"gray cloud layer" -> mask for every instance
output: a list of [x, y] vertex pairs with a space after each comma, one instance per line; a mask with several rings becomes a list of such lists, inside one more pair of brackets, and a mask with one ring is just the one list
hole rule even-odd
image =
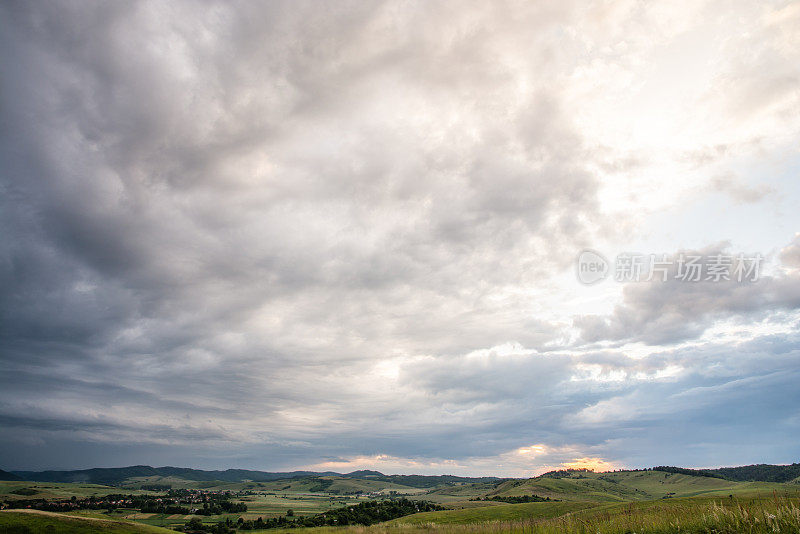
[[[497, 6], [357, 2], [333, 6], [299, 2], [193, 4], [156, 3], [6, 3], [0, 17], [0, 349], [4, 373], [0, 377], [0, 460], [7, 469], [148, 463], [277, 469], [380, 455], [423, 462], [406, 470], [526, 472], [526, 465], [499, 468], [491, 460], [527, 445], [546, 443], [548, 451], [535, 466], [594, 455], [629, 463], [749, 462], [746, 452], [674, 452], [674, 443], [691, 443], [702, 426], [704, 445], [732, 439], [743, 424], [761, 425], [766, 411], [777, 420], [762, 440], [741, 445], [766, 461], [787, 461], [800, 451], [786, 439], [797, 436], [797, 338], [762, 335], [734, 348], [715, 342], [696, 350], [671, 347], [641, 360], [612, 349], [566, 347], [569, 326], [533, 313], [527, 288], [545, 287], [570, 266], [574, 251], [615, 230], [599, 202], [598, 166], [626, 170], [605, 148], [588, 143], [574, 121], [572, 84], [587, 36], [564, 30], [582, 25], [599, 35], [625, 33], [602, 8], [584, 10], [569, 3]], [[628, 288], [613, 316], [576, 318], [585, 342], [632, 340], [658, 344], [695, 338], [723, 313], [797, 309], [798, 275], [783, 273], [758, 286], [645, 286]], [[782, 260], [787, 267], [796, 255], [789, 247]]]

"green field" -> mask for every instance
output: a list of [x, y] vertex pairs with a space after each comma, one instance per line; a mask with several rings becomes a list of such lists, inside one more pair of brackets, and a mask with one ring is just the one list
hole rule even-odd
[[277, 495], [262, 494], [241, 497], [236, 500], [246, 503], [248, 507], [248, 511], [241, 515], [247, 519], [253, 519], [260, 516], [264, 518], [285, 515], [288, 509], [292, 509], [297, 516], [310, 515], [319, 513], [330, 509], [363, 502], [368, 497], [352, 496], [334, 496], [323, 494], [282, 493]]
[[[756, 482], [739, 482], [713, 477], [651, 470], [601, 473], [572, 472], [526, 479], [509, 479], [489, 481], [449, 481], [418, 488], [397, 484], [396, 479], [382, 480], [341, 476], [318, 476], [258, 482], [195, 481], [162, 477], [142, 477], [128, 479], [113, 487], [94, 484], [37, 482], [0, 482], [0, 501], [11, 507], [21, 499], [65, 499], [121, 493], [153, 493], [140, 490], [142, 484], [169, 484], [173, 486], [233, 491], [232, 500], [247, 504], [247, 512], [206, 516], [150, 514], [131, 509], [103, 510], [81, 510], [64, 514], [5, 512], [0, 517], [0, 532], [169, 532], [157, 527], [176, 528], [196, 516], [208, 525], [229, 519], [233, 522], [283, 516], [291, 509], [295, 517], [307, 516], [373, 499], [401, 496], [434, 502], [444, 506], [446, 510], [413, 514], [369, 527], [327, 527], [302, 530], [307, 534], [311, 531], [329, 531], [333, 534], [380, 534], [439, 531], [443, 533], [494, 532], [517, 532], [524, 534], [563, 532], [613, 534], [633, 532], [768, 532], [800, 532], [800, 485], [796, 483]], [[531, 496], [548, 497], [554, 501], [513, 504], [486, 499]]]
[[457, 524], [461, 525], [497, 521], [515, 521], [532, 518], [542, 519], [556, 517], [569, 513], [597, 506], [599, 503], [565, 502], [545, 502], [541, 503], [502, 504], [453, 510], [419, 513], [393, 520], [386, 525], [402, 525]]
[[66, 516], [99, 518], [124, 521], [128, 520], [147, 525], [171, 528], [184, 525], [187, 521], [195, 517], [207, 524], [212, 524], [229, 518], [235, 522], [241, 517], [246, 520], [253, 520], [259, 517], [267, 518], [285, 515], [290, 508], [297, 517], [317, 514], [327, 510], [365, 501], [368, 497], [354, 496], [338, 496], [306, 494], [291, 494], [287, 493], [275, 495], [263, 494], [243, 496], [235, 500], [246, 503], [249, 511], [241, 513], [209, 516], [154, 514], [144, 514], [124, 508], [109, 512], [101, 510], [83, 510], [67, 513]]
[[[535, 534], [578, 533], [619, 534], [634, 533], [645, 534], [686, 533], [731, 534], [746, 533], [800, 533], [800, 502], [797, 497], [774, 497], [729, 498], [702, 497], [621, 503], [535, 503], [489, 506], [478, 508], [418, 514], [370, 527], [327, 527], [302, 530], [307, 534], [404, 534], [420, 532], [431, 532], [445, 534], [496, 533]], [[0, 515], [0, 532], [11, 534], [66, 533], [151, 534], [170, 532], [156, 527], [127, 522], [80, 518], [39, 512], [29, 513], [2, 511]]]
[[[134, 490], [130, 490], [95, 484], [40, 482], [14, 481], [0, 481], [0, 501], [11, 501], [25, 499], [67, 499], [73, 496], [77, 497], [102, 496], [121, 493], [152, 494], [153, 492]], [[31, 494], [21, 494], [19, 490], [30, 490]]]
[[560, 503], [534, 503], [544, 505], [533, 515], [515, 520], [481, 517], [466, 523], [447, 520], [445, 514], [457, 514], [461, 511], [444, 512], [445, 516], [433, 516], [437, 522], [414, 522], [409, 515], [404, 524], [394, 521], [368, 527], [331, 527], [304, 529], [304, 534], [414, 534], [418, 533], [451, 534], [503, 533], [514, 534], [750, 534], [800, 533], [800, 502], [795, 498], [765, 497], [750, 499], [698, 497], [622, 503], [605, 503], [560, 515], [547, 509]]

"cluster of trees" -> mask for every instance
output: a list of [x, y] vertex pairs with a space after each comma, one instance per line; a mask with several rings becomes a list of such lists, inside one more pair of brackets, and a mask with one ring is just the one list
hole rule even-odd
[[695, 476], [724, 479], [725, 477], [718, 473], [710, 470], [700, 470], [668, 466], [657, 466], [650, 469], [653, 471], [668, 472], [666, 473], [681, 474]]
[[195, 513], [198, 515], [203, 515], [208, 516], [213, 515], [217, 515], [225, 513], [239, 513], [247, 511], [247, 505], [243, 503], [239, 503], [226, 500], [218, 500], [220, 501], [215, 501], [203, 503], [203, 508], [198, 508]]
[[33, 488], [32, 488], [25, 487], [10, 491], [10, 493], [18, 495], [29, 496], [35, 495], [35, 494], [39, 493], [39, 491]]
[[74, 496], [67, 500], [49, 500], [43, 499], [17, 500], [13, 503], [15, 508], [28, 508], [46, 511], [57, 512], [62, 512], [83, 509], [106, 510], [113, 510], [120, 506], [119, 503], [124, 502], [132, 507], [134, 495], [110, 494], [103, 497], [90, 496], [80, 499]]
[[[230, 522], [217, 524], [222, 525], [226, 528], [236, 527], [240, 530], [259, 530], [263, 529], [355, 525], [369, 525], [420, 512], [443, 510], [441, 506], [425, 501], [414, 501], [404, 498], [395, 500], [375, 501], [362, 502], [356, 505], [343, 507], [331, 510], [309, 517], [290, 519], [294, 514], [291, 510], [284, 516], [266, 519], [246, 520], [241, 519], [235, 524]], [[188, 522], [183, 532], [194, 532], [200, 529], [191, 530]], [[220, 533], [227, 534], [224, 530], [213, 530], [214, 534]], [[212, 528], [222, 529], [220, 525]]]
[[485, 498], [478, 497], [469, 500], [478, 501], [490, 501], [503, 502], [515, 504], [537, 502], [551, 502], [551, 497], [543, 497], [533, 494], [529, 495], [513, 496], [501, 496], [483, 497]]
[[754, 481], [777, 482], [788, 482], [796, 478], [800, 477], [800, 463], [794, 463], [789, 465], [775, 465], [761, 464], [727, 468], [721, 468], [714, 470], [723, 476], [728, 479], [736, 481]]
[[14, 503], [15, 507], [28, 508], [54, 512], [62, 512], [83, 509], [106, 510], [110, 511], [120, 508], [139, 510], [144, 513], [169, 514], [179, 514], [186, 515], [193, 513], [206, 516], [227, 513], [239, 513], [247, 511], [247, 504], [230, 501], [231, 493], [203, 493], [195, 491], [177, 490], [172, 490], [166, 495], [159, 496], [153, 495], [111, 494], [101, 497], [92, 496], [80, 499], [73, 496], [70, 500], [54, 500], [50, 501], [43, 499], [19, 500]]
[[356, 505], [337, 508], [311, 517], [296, 519], [297, 526], [353, 525], [369, 525], [420, 512], [443, 510], [441, 506], [425, 501], [415, 501], [402, 498], [397, 500], [374, 501], [363, 502]]
[[193, 518], [186, 523], [184, 527], [177, 527], [175, 530], [181, 531], [187, 533], [229, 534], [234, 534], [233, 525], [230, 519], [211, 525], [204, 525], [199, 518]]
[[217, 515], [225, 513], [236, 513], [247, 512], [247, 504], [234, 502], [230, 500], [233, 495], [231, 492], [206, 492], [199, 490], [177, 489], [168, 491], [167, 497], [183, 503], [190, 504], [191, 509], [196, 509], [195, 514], [204, 516]]
[[175, 504], [167, 503], [161, 503], [150, 500], [152, 501], [147, 501], [137, 508], [143, 513], [164, 514], [176, 514], [187, 515], [191, 512], [189, 508]]
[[159, 492], [166, 491], [170, 490], [172, 486], [169, 484], [144, 484], [140, 486], [142, 490], [151, 491], [155, 491]]
[[557, 470], [549, 471], [539, 476], [543, 477], [552, 478], [556, 479], [569, 477], [578, 474], [593, 472], [587, 468], [576, 468], [574, 469], [569, 469]]

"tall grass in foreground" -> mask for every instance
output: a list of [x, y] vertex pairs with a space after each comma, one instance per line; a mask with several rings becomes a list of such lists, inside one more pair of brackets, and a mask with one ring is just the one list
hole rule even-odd
[[800, 533], [800, 508], [795, 500], [776, 497], [772, 499], [756, 499], [745, 501], [729, 499], [693, 502], [689, 499], [674, 502], [662, 501], [611, 505], [570, 514], [557, 518], [514, 521], [496, 521], [459, 525], [428, 524], [317, 529], [335, 534], [405, 534], [423, 532], [434, 534], [476, 534], [480, 533], [513, 534], [652, 534], [679, 533], [683, 534]]

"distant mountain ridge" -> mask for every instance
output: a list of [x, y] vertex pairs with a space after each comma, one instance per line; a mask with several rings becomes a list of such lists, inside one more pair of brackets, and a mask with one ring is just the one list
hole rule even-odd
[[23, 480], [22, 478], [12, 473], [2, 470], [0, 470], [0, 480], [5, 481], [18, 481]]
[[20, 480], [43, 482], [55, 482], [90, 483], [116, 486], [129, 479], [139, 477], [175, 477], [193, 481], [207, 481], [240, 482], [247, 480], [263, 482], [286, 479], [332, 476], [377, 480], [415, 487], [431, 487], [438, 484], [461, 482], [476, 482], [500, 480], [496, 477], [461, 477], [450, 475], [433, 476], [423, 475], [386, 475], [377, 471], [362, 470], [344, 474], [330, 471], [322, 472], [307, 471], [271, 472], [238, 469], [218, 470], [206, 470], [172, 467], [155, 467], [141, 465], [117, 468], [96, 468], [80, 470], [14, 471], [10, 474]]
[[175, 477], [195, 481], [209, 481], [240, 482], [244, 480], [266, 481], [317, 476], [335, 475], [338, 473], [328, 472], [323, 473], [307, 471], [279, 472], [267, 472], [251, 470], [234, 469], [222, 470], [204, 470], [166, 466], [162, 467], [155, 467], [141, 465], [116, 468], [94, 468], [81, 470], [49, 471], [15, 471], [11, 472], [24, 480], [46, 482], [68, 482], [91, 483], [109, 485], [115, 485], [133, 477]]
[[[0, 480], [20, 480], [42, 482], [56, 482], [89, 483], [117, 486], [132, 478], [159, 477], [173, 477], [196, 482], [217, 481], [233, 483], [247, 481], [260, 482], [333, 476], [389, 482], [399, 485], [420, 488], [428, 488], [443, 484], [493, 482], [510, 479], [497, 477], [463, 477], [451, 475], [388, 475], [372, 470], [360, 470], [349, 473], [304, 471], [272, 472], [238, 469], [216, 470], [204, 470], [166, 466], [160, 467], [140, 465], [116, 468], [96, 468], [79, 470], [17, 471], [7, 472], [0, 469]], [[738, 481], [789, 482], [800, 479], [800, 462], [787, 465], [757, 464], [753, 465], [702, 470], [665, 466], [659, 466], [644, 470], [662, 471]], [[555, 471], [541, 476], [557, 478], [562, 471]]]

